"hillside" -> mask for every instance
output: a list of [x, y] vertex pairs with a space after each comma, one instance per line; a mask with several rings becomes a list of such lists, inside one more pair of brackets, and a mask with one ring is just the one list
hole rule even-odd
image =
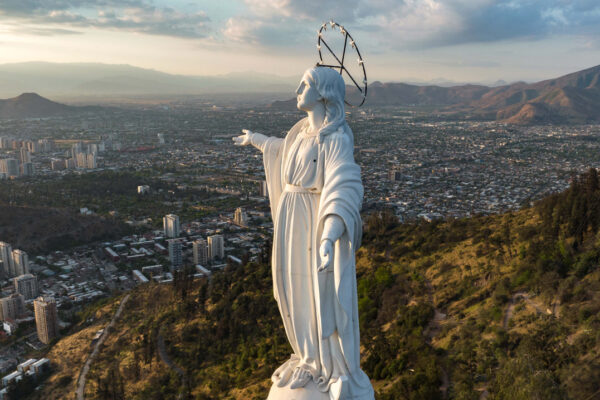
[[[379, 399], [472, 399], [487, 398], [511, 400], [552, 399], [592, 400], [600, 388], [600, 186], [597, 172], [593, 170], [574, 180], [570, 189], [542, 200], [530, 208], [508, 214], [429, 223], [399, 224], [392, 214], [382, 212], [366, 217], [364, 243], [357, 256], [357, 268], [363, 368], [373, 381]], [[272, 294], [267, 252], [263, 252], [260, 262], [227, 269], [210, 280], [190, 283], [179, 275], [172, 286], [144, 285], [134, 290], [124, 312], [90, 370], [86, 399], [265, 399], [271, 373], [290, 353]], [[52, 382], [34, 397], [39, 399], [64, 393], [60, 398], [73, 399], [74, 384], [63, 380], [63, 388]], [[56, 344], [71, 349], [75, 333]], [[56, 377], [67, 373], [60, 365]], [[87, 327], [86, 323], [80, 323], [73, 332]], [[169, 358], [171, 370], [161, 359]], [[73, 362], [70, 369], [80, 368], [78, 362]]]
[[78, 113], [85, 112], [98, 111], [102, 108], [93, 106], [81, 107], [69, 106], [49, 100], [35, 93], [24, 93], [16, 97], [7, 99], [0, 99], [0, 118], [9, 118], [13, 119], [28, 118], [39, 118]]
[[484, 112], [497, 111], [497, 120], [505, 120], [511, 123], [525, 124], [539, 122], [569, 122], [576, 121], [583, 122], [600, 121], [600, 66], [591, 68], [560, 77], [531, 84], [518, 83], [491, 89], [479, 99], [468, 104], [475, 112]]
[[[420, 86], [401, 83], [388, 83], [374, 82], [369, 85], [368, 92], [367, 106], [377, 107], [386, 106], [412, 106], [433, 108], [446, 115], [460, 114], [517, 124], [562, 123], [579, 122], [600, 122], [600, 66], [591, 68], [557, 78], [529, 84], [522, 82], [495, 87], [476, 85], [465, 85], [448, 87], [434, 86]], [[354, 86], [347, 86], [347, 96], [351, 103], [356, 102], [358, 92]], [[291, 103], [279, 103], [279, 107], [290, 108]]]

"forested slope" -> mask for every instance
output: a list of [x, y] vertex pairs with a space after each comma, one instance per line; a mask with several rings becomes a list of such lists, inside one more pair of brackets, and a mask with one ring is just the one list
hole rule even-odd
[[[365, 218], [365, 238], [357, 256], [357, 268], [363, 368], [372, 379], [379, 399], [504, 399], [508, 400], [555, 399], [594, 400], [600, 393], [600, 232], [600, 192], [597, 173], [592, 170], [573, 181], [571, 188], [515, 213], [429, 223], [399, 224], [391, 213], [377, 213]], [[270, 385], [270, 374], [290, 354], [272, 292], [268, 252], [264, 253], [260, 262], [228, 268], [211, 279], [192, 283], [179, 276], [171, 286], [146, 285], [135, 288], [125, 311], [91, 369], [86, 399], [174, 399], [178, 398], [201, 399], [264, 399]], [[162, 341], [166, 355], [181, 370], [171, 370], [158, 356]]]

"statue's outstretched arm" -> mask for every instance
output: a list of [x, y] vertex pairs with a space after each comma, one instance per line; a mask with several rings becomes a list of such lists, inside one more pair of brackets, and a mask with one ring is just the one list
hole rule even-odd
[[232, 138], [235, 145], [244, 146], [251, 144], [262, 152], [264, 152], [265, 147], [268, 137], [262, 134], [245, 129], [241, 131], [245, 134]]

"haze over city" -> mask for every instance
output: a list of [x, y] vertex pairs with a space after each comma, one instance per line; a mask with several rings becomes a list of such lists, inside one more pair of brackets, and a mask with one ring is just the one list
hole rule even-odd
[[67, 2], [53, 0], [40, 2], [4, 1], [0, 6], [0, 63], [38, 61], [59, 62], [95, 62], [130, 65], [183, 75], [212, 75], [251, 71], [297, 77], [305, 67], [316, 61], [316, 29], [332, 17], [348, 28], [358, 40], [369, 68], [370, 80], [421, 82], [472, 82], [492, 84], [498, 80], [509, 82], [542, 80], [598, 64], [600, 49], [600, 7], [595, 1], [457, 1], [429, 0], [425, 1], [363, 0], [321, 2], [293, 0], [170, 1], [158, 0], [97, 1], [83, 0]]

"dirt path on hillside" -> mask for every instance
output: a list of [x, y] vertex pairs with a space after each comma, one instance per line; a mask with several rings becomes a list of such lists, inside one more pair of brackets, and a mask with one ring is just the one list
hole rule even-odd
[[78, 384], [76, 393], [77, 397], [77, 400], [84, 400], [85, 387], [86, 383], [86, 377], [92, 363], [96, 357], [99, 351], [100, 346], [104, 343], [109, 334], [110, 328], [112, 328], [120, 315], [130, 296], [131, 295], [127, 294], [120, 303], [119, 307], [115, 313], [109, 324], [105, 329], [95, 346], [91, 353], [88, 357], [80, 373], [78, 380]]
[[513, 294], [510, 300], [509, 305], [506, 310], [503, 320], [502, 327], [506, 330], [514, 312], [515, 307], [518, 300], [524, 300], [527, 304], [535, 309], [538, 314], [552, 315], [558, 318], [560, 307], [559, 309], [560, 304], [558, 301], [554, 301], [551, 305], [552, 309], [545, 307], [537, 302], [531, 299], [528, 293], [524, 292], [518, 292]]
[[[433, 296], [434, 290], [433, 286], [430, 281], [426, 279], [425, 281], [428, 294], [428, 301], [434, 309], [434, 317], [429, 322], [424, 331], [424, 335], [426, 339], [427, 343], [431, 345], [432, 341], [441, 329], [441, 323], [448, 316], [439, 309], [435, 307]], [[440, 365], [442, 384], [439, 389], [442, 393], [444, 399], [448, 399], [448, 391], [450, 387], [450, 381], [449, 376], [443, 365]]]
[[[185, 372], [176, 364], [173, 361], [169, 356], [166, 350], [164, 339], [159, 329], [157, 336], [157, 348], [160, 359], [172, 370], [178, 374], [180, 378], [182, 387], [185, 388], [187, 385], [187, 376]], [[178, 396], [179, 399], [183, 398], [181, 392]]]

